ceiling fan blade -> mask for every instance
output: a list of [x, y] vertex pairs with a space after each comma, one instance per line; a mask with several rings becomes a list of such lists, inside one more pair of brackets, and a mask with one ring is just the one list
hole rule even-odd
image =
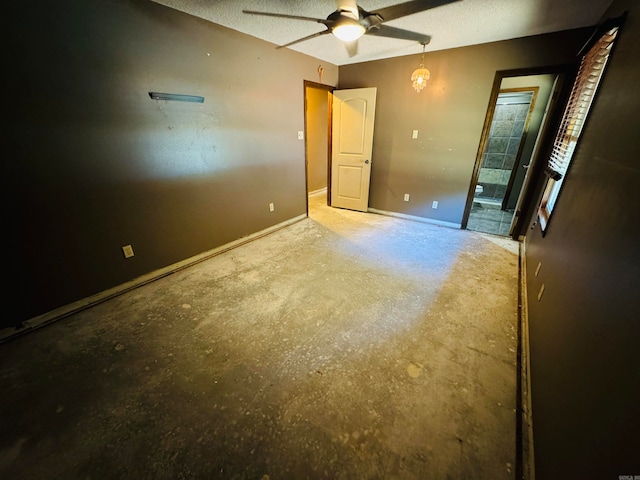
[[331, 33], [329, 29], [324, 31], [318, 32], [310, 35], [290, 42], [280, 46], [276, 47], [277, 49], [287, 47], [294, 44], [314, 38], [320, 36]]
[[383, 37], [399, 39], [416, 41], [422, 44], [429, 44], [431, 37], [427, 35], [381, 24], [379, 28], [368, 31], [367, 34]]
[[371, 13], [378, 15], [386, 22], [392, 20], [440, 6], [456, 2], [461, 0], [415, 0], [382, 8], [372, 12]]
[[347, 50], [349, 56], [352, 57], [358, 54], [358, 42], [359, 41], [355, 40], [353, 41], [349, 41], [343, 42]]
[[243, 13], [257, 15], [274, 17], [291, 19], [300, 20], [311, 21], [324, 24], [326, 25], [328, 21], [325, 19], [320, 19], [311, 17], [292, 15], [275, 13], [267, 12], [263, 12], [248, 10], [243, 10]]

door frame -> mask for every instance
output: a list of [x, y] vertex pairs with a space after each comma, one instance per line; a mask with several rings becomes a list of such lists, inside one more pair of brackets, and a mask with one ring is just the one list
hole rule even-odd
[[511, 195], [520, 161], [527, 138], [532, 115], [535, 107], [539, 90], [539, 86], [534, 86], [532, 87], [522, 87], [501, 89], [499, 93], [532, 92], [532, 97], [529, 106], [522, 135], [514, 163], [511, 169], [510, 175], [503, 198], [501, 207], [504, 211]]
[[337, 87], [307, 80], [303, 80], [303, 87], [304, 109], [304, 134], [305, 166], [305, 181], [306, 203], [306, 212], [309, 213], [308, 190], [308, 124], [307, 117], [308, 109], [307, 88], [311, 88], [325, 91], [329, 94], [327, 95], [328, 109], [328, 115], [327, 156], [327, 205], [331, 205], [330, 195], [331, 193], [331, 169], [332, 147], [332, 93]]
[[502, 80], [506, 78], [537, 75], [554, 74], [558, 79], [555, 90], [551, 94], [552, 99], [546, 117], [540, 128], [538, 136], [541, 147], [534, 152], [530, 161], [528, 175], [531, 181], [524, 181], [522, 193], [522, 200], [519, 211], [515, 212], [511, 232], [512, 238], [517, 240], [533, 211], [532, 207], [540, 193], [540, 178], [543, 172], [543, 163], [539, 159], [546, 154], [553, 139], [553, 128], [561, 118], [563, 106], [566, 102], [569, 91], [567, 78], [575, 74], [575, 65], [563, 65], [516, 69], [496, 71], [489, 100], [481, 137], [478, 148], [470, 185], [461, 224], [461, 229], [466, 229], [470, 215], [481, 166], [487, 144], [496, 103], [501, 87]]

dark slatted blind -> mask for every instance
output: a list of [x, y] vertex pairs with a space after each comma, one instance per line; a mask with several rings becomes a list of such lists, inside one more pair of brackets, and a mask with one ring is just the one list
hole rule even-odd
[[618, 31], [618, 26], [604, 33], [585, 55], [582, 60], [558, 133], [554, 142], [554, 146], [544, 173], [558, 182], [565, 175], [589, 110], [599, 84], [612, 47]]

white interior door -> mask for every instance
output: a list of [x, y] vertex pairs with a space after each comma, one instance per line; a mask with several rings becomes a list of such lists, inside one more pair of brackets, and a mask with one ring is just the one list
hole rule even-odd
[[377, 89], [373, 87], [356, 89], [340, 90], [333, 91], [332, 120], [332, 150], [331, 203], [333, 207], [337, 207], [361, 211], [367, 211], [368, 206], [371, 163], [376, 97]]

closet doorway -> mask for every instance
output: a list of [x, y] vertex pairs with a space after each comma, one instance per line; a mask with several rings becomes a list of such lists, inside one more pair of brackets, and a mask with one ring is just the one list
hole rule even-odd
[[325, 203], [330, 196], [330, 171], [331, 111], [331, 104], [332, 92], [336, 87], [304, 80], [304, 114], [305, 162], [307, 201], [307, 213], [309, 213], [309, 196], [322, 196]]

